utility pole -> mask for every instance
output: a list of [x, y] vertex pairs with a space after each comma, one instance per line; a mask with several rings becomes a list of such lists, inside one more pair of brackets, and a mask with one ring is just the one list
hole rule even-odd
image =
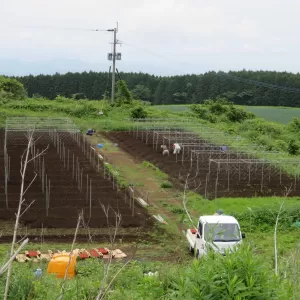
[[114, 28], [114, 34], [113, 51], [113, 63], [112, 80], [112, 89], [111, 98], [111, 102], [114, 103], [115, 93], [115, 77], [116, 61], [116, 45], [117, 41], [116, 36], [117, 30], [118, 29]]
[[121, 60], [121, 53], [116, 53], [116, 45], [121, 43], [117, 40], [118, 24], [117, 22], [117, 28], [106, 30], [112, 32], [113, 32], [113, 52], [108, 54], [108, 60], [112, 60], [113, 61], [112, 80], [112, 85], [111, 98], [111, 102], [114, 103], [115, 97], [115, 85], [116, 87], [115, 80], [116, 62], [116, 60]]

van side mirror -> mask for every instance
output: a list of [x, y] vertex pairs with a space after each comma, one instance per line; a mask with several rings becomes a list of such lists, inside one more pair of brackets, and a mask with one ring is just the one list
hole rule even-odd
[[245, 239], [246, 237], [245, 233], [242, 233], [242, 239]]

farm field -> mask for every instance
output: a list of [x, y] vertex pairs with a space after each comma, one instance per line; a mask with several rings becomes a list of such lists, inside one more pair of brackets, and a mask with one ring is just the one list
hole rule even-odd
[[[192, 225], [183, 208], [183, 198], [187, 198], [188, 210], [195, 224], [201, 214], [211, 214], [221, 208], [225, 214], [233, 214], [238, 218], [242, 229], [246, 234], [245, 247], [251, 245], [256, 259], [263, 258], [271, 275], [273, 266], [273, 229], [281, 203], [285, 201], [284, 217], [280, 220], [280, 228], [278, 232], [278, 245], [280, 268], [285, 268], [286, 258], [291, 256], [298, 243], [298, 229], [290, 226], [297, 220], [300, 190], [299, 178], [286, 175], [283, 171], [270, 165], [250, 160], [243, 153], [236, 150], [221, 151], [220, 144], [213, 144], [201, 137], [201, 124], [195, 126], [199, 126], [199, 136], [195, 136], [195, 132], [177, 131], [171, 123], [163, 122], [159, 131], [159, 123], [144, 131], [141, 125], [135, 131], [136, 123], [130, 125], [122, 120], [117, 124], [117, 117], [114, 122], [120, 127], [127, 130], [99, 130], [96, 135], [89, 137], [79, 133], [74, 135], [63, 131], [56, 133], [48, 130], [37, 135], [37, 143], [34, 152], [40, 151], [49, 145], [47, 153], [35, 166], [31, 165], [27, 172], [30, 178], [36, 171], [38, 175], [28, 194], [28, 199], [36, 199], [32, 206], [22, 217], [23, 224], [20, 229], [20, 238], [26, 234], [30, 237], [31, 242], [25, 249], [68, 249], [73, 238], [77, 215], [83, 209], [87, 227], [80, 228], [76, 243], [76, 248], [100, 246], [111, 247], [107, 219], [100, 205], [110, 206], [121, 213], [123, 220], [114, 246], [123, 250], [129, 257], [123, 261], [116, 261], [111, 270], [113, 277], [113, 271], [133, 256], [132, 262], [112, 287], [112, 292], [108, 299], [117, 299], [125, 285], [134, 295], [123, 299], [156, 299], [166, 293], [161, 283], [175, 273], [190, 267], [193, 257], [188, 254], [185, 237], [181, 234]], [[9, 208], [6, 208], [6, 196], [4, 186], [1, 187], [1, 243], [9, 242], [12, 232], [12, 223], [8, 220], [13, 220], [20, 185], [19, 172], [20, 157], [26, 145], [20, 138], [25, 132], [20, 131], [19, 135], [8, 136], [7, 152], [10, 159], [10, 173], [7, 192]], [[103, 271], [106, 262], [79, 261], [77, 282], [67, 282], [66, 299], [73, 299], [75, 287], [84, 300], [86, 294], [95, 295], [102, 275], [97, 277], [96, 274]], [[31, 293], [43, 293], [42, 299], [55, 299], [59, 290], [56, 285], [60, 283], [45, 275], [40, 282], [51, 285], [56, 292], [52, 295], [28, 280]], [[160, 144], [167, 144], [170, 149], [175, 140], [183, 146], [180, 155], [161, 156]], [[149, 283], [144, 277], [144, 272], [156, 270], [163, 275], [154, 280], [150, 279], [151, 285], [158, 286], [157, 291], [148, 296], [145, 286]], [[22, 265], [15, 262], [13, 266], [18, 273], [14, 280], [22, 280], [20, 271], [29, 276], [37, 265], [32, 264]], [[150, 206], [143, 209], [136, 201], [133, 209], [127, 191], [129, 186], [134, 187], [135, 198], [140, 197], [146, 200]], [[84, 126], [92, 127], [95, 119], [81, 118], [78, 123]], [[50, 182], [50, 204], [47, 209], [48, 196], [45, 187], [45, 175]], [[1, 130], [1, 166], [5, 164], [3, 148], [4, 130]], [[165, 220], [165, 224], [154, 221], [152, 215], [159, 215]], [[184, 197], [184, 185], [188, 173], [191, 179]], [[0, 247], [0, 253], [7, 253], [9, 245], [3, 243]], [[140, 285], [139, 290], [128, 283], [129, 278]], [[18, 290], [13, 287], [10, 299], [16, 299]], [[1, 181], [5, 182], [5, 171], [1, 168]], [[46, 272], [46, 264], [41, 262], [37, 264]], [[213, 261], [207, 260], [206, 267], [213, 265]], [[288, 197], [284, 197], [286, 190], [291, 187]], [[104, 161], [98, 160], [99, 154], [105, 157]], [[222, 159], [230, 162], [230, 166], [222, 163]], [[99, 142], [104, 147], [96, 149]], [[100, 124], [106, 124], [107, 120], [103, 119]], [[0, 294], [3, 285], [0, 280]], [[43, 230], [43, 240], [41, 236], [41, 226]], [[113, 216], [108, 222], [113, 223]], [[170, 281], [177, 281], [172, 277]]]
[[282, 107], [269, 107], [261, 106], [263, 107], [251, 106], [244, 106], [245, 109], [251, 112], [252, 112], [259, 117], [263, 118], [268, 121], [279, 122], [277, 123], [285, 124], [289, 123], [294, 117], [296, 118], [300, 118], [300, 108]]
[[[192, 144], [188, 141], [192, 141], [193, 135], [181, 137], [181, 133], [175, 132], [171, 134], [167, 132], [152, 131], [141, 132], [134, 132], [130, 135], [123, 132], [112, 132], [107, 135], [112, 141], [118, 144], [129, 153], [137, 152], [139, 157], [152, 163], [168, 174], [174, 181], [182, 183], [178, 187], [183, 188], [188, 174], [193, 180], [189, 184], [190, 188], [196, 191], [207, 198], [212, 199], [223, 197], [243, 197], [283, 195], [287, 187], [295, 183], [295, 187], [290, 192], [290, 196], [300, 195], [300, 184], [297, 184], [298, 180], [288, 176], [274, 168], [269, 164], [265, 165], [252, 160], [248, 161], [245, 154], [233, 153], [226, 153], [222, 151], [216, 146], [210, 146], [195, 136]], [[180, 155], [171, 155], [167, 157], [162, 157], [159, 146], [167, 141], [171, 145], [176, 142], [181, 142], [183, 149]], [[229, 166], [226, 159], [231, 161]], [[154, 142], [154, 139], [159, 139], [159, 141]]]
[[[36, 130], [33, 137], [36, 142], [30, 151], [29, 160], [45, 150], [45, 153], [29, 163], [25, 179], [25, 186], [29, 186], [26, 195], [26, 199], [34, 199], [33, 203], [28, 200], [24, 202], [25, 207], [30, 206], [21, 217], [22, 226], [31, 229], [37, 228], [72, 229], [72, 233], [76, 225], [79, 213], [83, 212], [84, 223], [90, 228], [107, 228], [108, 224], [115, 224], [115, 212], [122, 214], [122, 228], [130, 234], [133, 228], [147, 228], [152, 224], [144, 208], [137, 206], [133, 208], [126, 191], [118, 188], [118, 184], [94, 151], [84, 137], [80, 135], [62, 131], [58, 132], [48, 132]], [[27, 146], [26, 132], [18, 130], [7, 133], [6, 151], [8, 156], [9, 165], [9, 178], [7, 178], [3, 148], [4, 130], [1, 130], [1, 169], [0, 174], [1, 182], [7, 182], [7, 189], [6, 184], [1, 186], [0, 219], [6, 222], [14, 219], [19, 199], [21, 181], [20, 176], [21, 157]], [[55, 236], [50, 234], [47, 238], [55, 240]], [[35, 175], [37, 174], [35, 180], [30, 184]], [[106, 216], [105, 210], [110, 208]], [[5, 234], [1, 237], [5, 240]]]
[[[290, 122], [294, 117], [299, 119], [300, 115], [300, 108], [284, 107], [259, 106], [241, 106], [244, 108], [248, 111], [253, 113], [258, 117], [263, 118], [268, 121], [277, 122], [282, 124], [286, 124]], [[159, 109], [166, 110], [174, 112], [182, 112], [189, 111], [189, 105], [156, 105], [155, 107]]]

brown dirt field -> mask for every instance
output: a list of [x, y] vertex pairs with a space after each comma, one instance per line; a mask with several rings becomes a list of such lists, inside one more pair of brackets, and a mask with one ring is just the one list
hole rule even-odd
[[[78, 157], [79, 164], [83, 170], [83, 178], [86, 178], [86, 173], [92, 181], [91, 219], [89, 216], [90, 207], [86, 195], [86, 184], [83, 184], [83, 188], [82, 192], [79, 191], [77, 182], [72, 175], [72, 168], [65, 168], [50, 137], [44, 134], [36, 141], [36, 148], [42, 151], [49, 143], [49, 148], [44, 156], [45, 162], [45, 171], [51, 182], [50, 205], [48, 216], [46, 214], [45, 195], [42, 190], [42, 182], [38, 175], [35, 180], [28, 190], [25, 197], [27, 206], [32, 200], [36, 200], [31, 207], [22, 216], [21, 220], [23, 225], [32, 228], [75, 228], [77, 221], [78, 213], [83, 209], [85, 222], [92, 228], [103, 227], [107, 227], [107, 219], [102, 209], [100, 204], [111, 207], [108, 218], [110, 226], [115, 223], [115, 217], [112, 209], [120, 213], [122, 217], [122, 222], [121, 226], [124, 228], [135, 227], [149, 228], [153, 222], [150, 218], [145, 209], [135, 204], [135, 208], [134, 217], [128, 202], [125, 202], [125, 192], [122, 190], [113, 189], [113, 183], [94, 168], [86, 157], [83, 152], [72, 139], [64, 134], [64, 144], [70, 151], [70, 157]], [[0, 220], [8, 221], [14, 219], [19, 197], [21, 180], [20, 175], [20, 158], [26, 146], [25, 144], [16, 145], [12, 144], [8, 144], [8, 154], [11, 160], [10, 171], [10, 179], [8, 183], [8, 209], [6, 206], [4, 183], [5, 178], [4, 167], [4, 154], [3, 150], [4, 132], [0, 130]], [[35, 169], [32, 162], [28, 167], [26, 178], [26, 185], [28, 185], [34, 176]]]
[[[181, 156], [176, 159], [176, 155], [170, 154], [170, 156], [163, 157], [159, 148], [157, 150], [150, 135], [147, 143], [136, 138], [131, 133], [123, 132], [115, 132], [103, 133], [103, 135], [113, 142], [118, 144], [121, 149], [131, 154], [137, 160], [141, 161], [145, 160], [154, 164], [163, 171], [168, 174], [177, 187], [182, 187], [185, 182], [187, 174], [190, 174], [190, 178], [196, 177], [190, 182], [189, 187], [203, 195], [205, 192], [205, 185], [206, 177], [209, 167], [209, 163], [208, 159], [201, 162], [201, 167], [196, 176], [196, 170], [194, 165], [191, 169], [190, 164], [187, 160], [189, 158], [184, 158], [184, 163], [181, 162]], [[226, 174], [220, 173], [218, 183], [217, 194], [215, 190], [215, 178], [211, 179], [207, 187], [207, 194], [208, 198], [232, 197], [275, 196], [283, 196], [288, 188], [294, 183], [294, 179], [289, 178], [286, 174], [282, 174], [281, 184], [277, 177], [273, 176], [274, 171], [270, 170], [265, 176], [262, 189], [260, 179], [253, 179], [250, 183], [237, 180], [237, 176], [231, 176], [229, 183], [230, 188], [228, 190], [228, 178]], [[296, 188], [291, 190], [289, 196], [300, 196], [300, 182], [297, 182]]]

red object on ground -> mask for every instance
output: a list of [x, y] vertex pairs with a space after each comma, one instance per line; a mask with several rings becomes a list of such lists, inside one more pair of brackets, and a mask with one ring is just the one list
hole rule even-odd
[[90, 253], [91, 257], [95, 257], [94, 258], [98, 257], [102, 257], [103, 255], [101, 252], [94, 249], [87, 251]]
[[32, 257], [36, 257], [40, 255], [37, 251], [27, 251], [26, 254], [27, 256]]
[[196, 234], [197, 233], [197, 229], [190, 229], [192, 234]]
[[79, 255], [80, 259], [84, 259], [89, 258], [89, 254], [87, 253], [80, 253]]
[[103, 254], [108, 254], [109, 252], [107, 249], [103, 248], [98, 248], [97, 251], [102, 253]]

